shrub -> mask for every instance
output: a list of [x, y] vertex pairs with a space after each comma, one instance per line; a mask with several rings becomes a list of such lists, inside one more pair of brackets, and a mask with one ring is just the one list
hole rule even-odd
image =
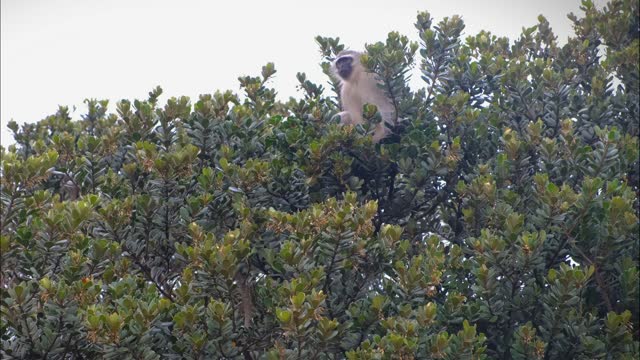
[[[94, 358], [394, 359], [636, 359], [639, 353], [638, 232], [639, 38], [638, 1], [616, 0], [601, 10], [584, 0], [582, 17], [570, 15], [576, 34], [560, 47], [544, 16], [513, 42], [484, 31], [461, 40], [464, 24], [457, 15], [434, 24], [427, 11], [417, 15], [418, 44], [395, 32], [383, 42], [368, 45], [364, 65], [379, 76], [399, 115], [399, 123], [381, 145], [372, 143], [368, 126], [340, 127], [334, 118], [339, 108], [335, 82], [328, 91], [298, 73], [302, 98], [280, 103], [267, 83], [276, 71], [272, 63], [263, 67], [260, 76], [239, 78], [244, 97], [228, 91], [200, 96], [193, 104], [188, 97], [173, 98], [159, 106], [160, 87], [150, 92], [148, 100], [118, 101], [115, 113], [107, 113], [108, 101], [86, 100], [88, 113], [74, 122], [65, 107], [36, 124], [9, 124], [18, 144], [2, 150], [1, 217], [1, 351], [3, 358], [83, 359]], [[324, 68], [343, 47], [338, 39], [318, 37]], [[406, 84], [413, 64], [419, 67], [426, 87], [413, 92]], [[377, 121], [375, 111], [366, 108], [370, 122]]]

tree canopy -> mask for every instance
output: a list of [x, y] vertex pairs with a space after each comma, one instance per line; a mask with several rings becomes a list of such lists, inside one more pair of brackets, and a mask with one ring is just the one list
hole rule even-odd
[[[118, 101], [112, 114], [106, 100], [86, 99], [87, 114], [73, 121], [66, 106], [35, 124], [9, 124], [17, 144], [1, 149], [1, 194], [0, 354], [7, 359], [594, 359], [636, 359], [640, 353], [639, 234], [639, 15], [638, 0], [614, 0], [601, 9], [584, 0], [580, 16], [569, 14], [576, 33], [561, 46], [544, 16], [513, 41], [485, 31], [463, 38], [464, 23], [457, 15], [435, 22], [427, 11], [418, 13], [415, 24], [419, 42], [392, 31], [384, 42], [368, 44], [361, 63], [377, 76], [400, 117], [387, 139], [375, 144], [370, 135], [381, 118], [375, 107], [363, 107], [364, 126], [340, 126], [335, 116], [339, 111], [338, 83], [329, 78], [327, 87], [310, 81], [303, 72], [297, 75], [301, 97], [279, 102], [268, 81], [276, 72], [274, 64], [266, 64], [258, 76], [240, 76], [241, 94], [220, 90], [193, 100], [179, 96], [159, 105], [162, 88], [154, 88], [147, 99]], [[338, 38], [318, 37], [323, 71], [344, 47]], [[412, 90], [407, 83], [414, 67], [419, 69], [424, 87]]]

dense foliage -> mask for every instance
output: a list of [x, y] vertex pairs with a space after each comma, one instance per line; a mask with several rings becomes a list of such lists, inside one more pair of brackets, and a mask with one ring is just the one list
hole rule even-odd
[[[512, 43], [485, 31], [462, 40], [463, 23], [457, 15], [434, 24], [428, 12], [417, 14], [418, 43], [392, 32], [384, 42], [368, 45], [362, 64], [378, 75], [400, 118], [392, 136], [375, 145], [368, 134], [380, 117], [374, 106], [364, 106], [366, 126], [340, 127], [334, 117], [339, 108], [334, 81], [327, 90], [298, 73], [302, 98], [280, 103], [267, 83], [275, 72], [273, 64], [264, 65], [260, 77], [240, 76], [242, 96], [227, 91], [158, 103], [162, 90], [156, 87], [146, 100], [118, 101], [115, 113], [108, 113], [108, 101], [87, 100], [88, 113], [75, 122], [64, 107], [36, 124], [9, 124], [17, 144], [1, 150], [1, 358], [108, 359], [341, 359], [637, 359], [639, 352], [639, 170], [639, 17], [637, 0], [615, 0], [602, 10], [584, 0], [581, 17], [570, 15], [576, 33], [561, 47], [544, 16]], [[344, 48], [338, 39], [318, 37], [326, 73], [330, 59]], [[406, 84], [414, 66], [420, 69], [425, 88], [413, 92]]]

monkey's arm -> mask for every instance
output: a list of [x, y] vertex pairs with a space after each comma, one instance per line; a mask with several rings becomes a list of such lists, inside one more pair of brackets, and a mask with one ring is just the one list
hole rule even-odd
[[336, 115], [340, 117], [340, 123], [343, 125], [349, 125], [353, 123], [353, 120], [351, 114], [347, 111], [343, 111], [339, 113]]

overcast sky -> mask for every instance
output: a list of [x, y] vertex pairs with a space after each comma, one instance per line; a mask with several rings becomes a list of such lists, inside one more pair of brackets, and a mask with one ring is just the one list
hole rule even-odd
[[146, 99], [149, 91], [158, 84], [165, 90], [159, 102], [163, 105], [168, 97], [186, 95], [196, 100], [199, 94], [228, 89], [239, 92], [238, 75], [259, 75], [262, 65], [273, 61], [278, 71], [272, 83], [282, 100], [297, 95], [295, 73], [306, 72], [310, 80], [325, 84], [326, 80], [318, 65], [321, 59], [314, 37], [318, 35], [338, 37], [351, 49], [364, 49], [364, 44], [384, 40], [388, 32], [396, 30], [414, 40], [418, 39], [413, 23], [418, 11], [428, 10], [437, 22], [446, 16], [461, 15], [466, 25], [465, 35], [472, 35], [483, 29], [514, 40], [524, 27], [536, 24], [538, 15], [544, 13], [562, 44], [573, 31], [566, 15], [571, 11], [580, 15], [579, 0], [424, 0], [420, 1], [384, 0], [350, 1], [345, 0], [287, 1], [241, 0], [217, 1], [111, 0], [1, 0], [0, 98], [1, 141], [4, 146], [14, 142], [6, 125], [11, 118], [20, 123], [37, 121], [57, 110], [58, 105], [77, 106], [72, 118], [77, 119], [86, 112], [85, 98], [110, 99], [109, 111], [115, 111], [115, 102], [121, 99]]

